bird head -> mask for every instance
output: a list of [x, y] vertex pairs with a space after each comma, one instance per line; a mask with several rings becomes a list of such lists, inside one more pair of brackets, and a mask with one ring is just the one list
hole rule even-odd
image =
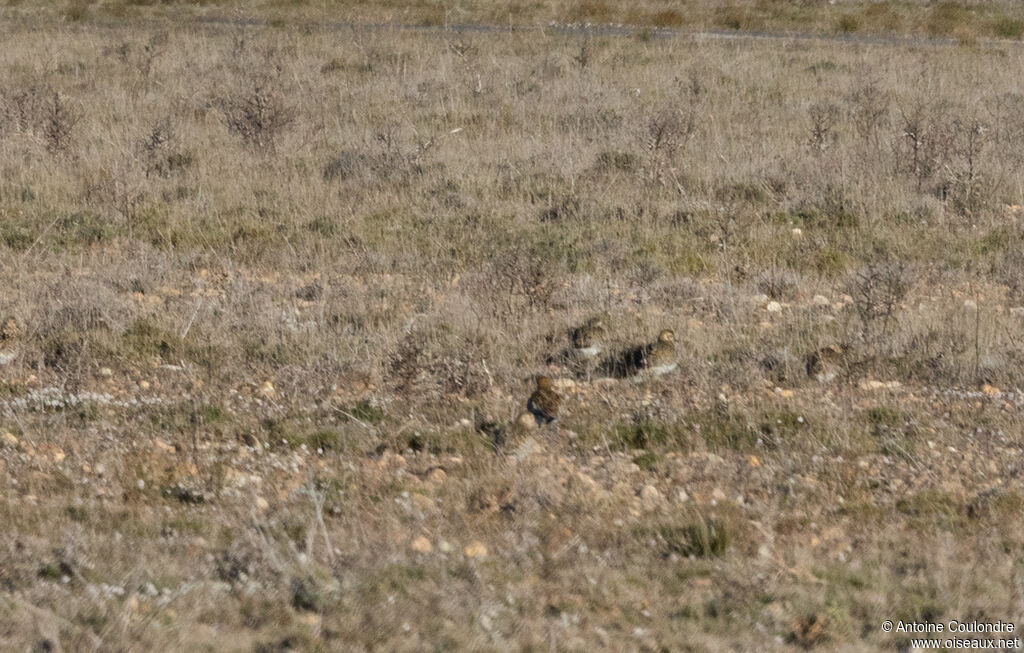
[[21, 333], [19, 327], [17, 320], [12, 316], [5, 319], [2, 326], [0, 329], [0, 340], [11, 338], [12, 339]]
[[675, 336], [673, 331], [669, 329], [665, 329], [660, 332], [658, 339], [659, 342], [668, 343], [675, 343]]
[[589, 318], [587, 322], [587, 326], [594, 328], [604, 328], [604, 323], [601, 317], [595, 317], [597, 316]]
[[545, 376], [537, 376], [536, 379], [537, 389], [551, 389], [551, 381], [549, 377]]

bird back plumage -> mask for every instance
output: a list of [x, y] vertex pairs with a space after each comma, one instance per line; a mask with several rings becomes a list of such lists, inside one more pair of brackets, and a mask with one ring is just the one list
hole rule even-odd
[[541, 424], [549, 423], [557, 419], [562, 399], [561, 396], [550, 387], [550, 382], [544, 377], [538, 380], [538, 387], [532, 394], [527, 403], [527, 408]]

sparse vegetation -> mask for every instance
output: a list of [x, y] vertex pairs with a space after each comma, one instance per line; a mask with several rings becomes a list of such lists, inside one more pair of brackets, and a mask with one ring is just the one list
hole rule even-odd
[[[1024, 184], [1024, 49], [987, 38], [1020, 39], [1021, 9], [1016, 3], [620, 3], [604, 2], [407, 4], [320, 2], [17, 2], [0, 7], [0, 513], [0, 650], [707, 650], [888, 649], [903, 643], [878, 629], [882, 619], [1018, 618], [1023, 493], [1017, 461], [1022, 453]], [[680, 365], [664, 375], [603, 374], [666, 328], [675, 330]], [[548, 20], [631, 23], [649, 31], [457, 31], [452, 23], [543, 24]], [[791, 41], [679, 38], [661, 28], [821, 32], [830, 39]], [[549, 375], [562, 399], [554, 425], [518, 420], [537, 374]], [[568, 360], [568, 333], [595, 315], [604, 321], [603, 348], [592, 366]], [[902, 32], [957, 40], [859, 43], [853, 35]], [[340, 27], [338, 19], [435, 25], [433, 30]]]

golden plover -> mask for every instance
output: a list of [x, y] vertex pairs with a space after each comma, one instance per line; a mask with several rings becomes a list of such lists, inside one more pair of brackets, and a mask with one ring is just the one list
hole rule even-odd
[[660, 332], [658, 339], [652, 343], [636, 346], [616, 353], [608, 357], [601, 363], [600, 370], [614, 378], [623, 378], [635, 376], [645, 377], [660, 376], [674, 370], [677, 366], [677, 358], [674, 332], [669, 329], [665, 329]]
[[664, 329], [652, 343], [638, 347], [627, 354], [627, 369], [633, 374], [639, 374], [645, 377], [659, 377], [670, 373], [679, 364], [676, 360], [676, 334], [670, 329]]
[[550, 379], [545, 376], [538, 376], [536, 380], [536, 389], [530, 397], [527, 403], [527, 409], [541, 426], [557, 419], [562, 399], [560, 395], [553, 390]]
[[805, 357], [805, 368], [807, 375], [824, 384], [835, 380], [841, 373], [846, 362], [845, 358], [850, 347], [843, 345], [830, 345], [812, 352]]
[[674, 332], [669, 329], [665, 329], [660, 332], [657, 340], [645, 348], [643, 360], [643, 368], [655, 376], [660, 376], [676, 369], [677, 365], [677, 355]]
[[21, 329], [16, 319], [12, 316], [5, 319], [0, 326], [0, 365], [6, 365], [12, 362], [17, 356], [18, 352], [15, 345], [21, 334]]
[[578, 358], [586, 360], [591, 359], [600, 354], [603, 348], [604, 338], [606, 333], [603, 321], [600, 317], [592, 317], [583, 325], [571, 331], [571, 341], [574, 352]]
[[0, 327], [0, 342], [12, 341], [20, 336], [21, 330], [17, 321], [13, 316], [10, 316], [5, 319]]

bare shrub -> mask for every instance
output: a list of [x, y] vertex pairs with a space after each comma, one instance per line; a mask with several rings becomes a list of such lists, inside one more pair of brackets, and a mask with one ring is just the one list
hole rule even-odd
[[877, 81], [869, 80], [849, 92], [846, 97], [848, 109], [847, 114], [859, 138], [866, 143], [876, 147], [879, 143], [879, 131], [888, 127], [890, 98], [888, 93]]
[[428, 142], [419, 142], [412, 143], [402, 137], [400, 126], [393, 122], [387, 122], [373, 133], [369, 146], [361, 149], [347, 148], [332, 156], [321, 169], [323, 179], [328, 182], [337, 181], [344, 182], [353, 180], [365, 183], [376, 182], [397, 182], [406, 184], [424, 172], [420, 160], [432, 145]]
[[775, 267], [764, 271], [759, 277], [757, 283], [758, 290], [775, 300], [792, 300], [796, 295], [799, 288], [799, 277], [790, 269]]
[[1003, 92], [986, 100], [984, 107], [987, 118], [987, 123], [991, 129], [989, 139], [1002, 156], [1009, 156], [1015, 165], [1020, 165], [1024, 158], [1024, 95], [1018, 92]]
[[905, 262], [895, 260], [886, 254], [879, 259], [856, 272], [847, 284], [847, 292], [853, 299], [853, 304], [858, 320], [859, 336], [865, 343], [879, 352], [889, 353], [892, 349], [891, 343], [886, 341], [891, 334], [903, 301], [912, 285], [909, 273], [909, 267]]
[[930, 104], [920, 103], [907, 110], [899, 108], [898, 134], [892, 143], [897, 171], [914, 179], [917, 191], [921, 192], [925, 183], [939, 170], [946, 161], [948, 146], [947, 134], [942, 123], [944, 114], [948, 107], [943, 103]]
[[649, 158], [647, 173], [648, 181], [655, 181], [662, 184], [666, 182], [665, 169], [671, 166], [676, 156], [685, 149], [698, 130], [698, 121], [706, 90], [697, 73], [692, 73], [687, 79], [675, 79], [676, 98], [648, 117], [641, 138], [643, 148], [648, 152]]
[[647, 123], [644, 145], [647, 152], [671, 155], [683, 147], [695, 131], [695, 115], [684, 107], [670, 106], [663, 109], [651, 117]]
[[343, 181], [355, 180], [366, 182], [406, 181], [423, 171], [417, 163], [415, 156], [411, 156], [398, 151], [385, 149], [379, 152], [369, 153], [356, 150], [344, 150], [329, 159], [321, 171], [325, 181]]
[[[559, 273], [565, 258], [571, 253], [562, 249], [553, 242], [546, 251], [539, 251], [535, 249], [517, 248], [494, 260], [494, 276], [507, 290], [507, 298], [525, 298], [527, 306], [530, 310], [544, 310], [550, 307], [555, 293], [559, 287]], [[549, 253], [555, 260], [546, 257]]]
[[167, 32], [160, 32], [151, 36], [149, 40], [142, 48], [137, 64], [138, 70], [148, 85], [151, 79], [155, 62], [159, 59], [164, 52], [169, 39]]
[[574, 60], [581, 71], [586, 70], [593, 58], [593, 51], [589, 39], [585, 39], [582, 43], [577, 53], [574, 57]]
[[281, 91], [266, 82], [257, 82], [249, 92], [237, 94], [227, 101], [227, 120], [229, 128], [250, 145], [261, 149], [272, 148], [276, 142], [295, 121], [295, 109], [283, 99]]
[[352, 150], [345, 150], [332, 157], [324, 166], [322, 170], [322, 175], [325, 181], [333, 181], [337, 180], [344, 181], [359, 176], [363, 176], [364, 172], [371, 171], [376, 167], [370, 157], [364, 153]]
[[478, 396], [488, 389], [490, 381], [484, 362], [486, 355], [483, 343], [455, 333], [446, 323], [431, 326], [425, 325], [412, 330], [400, 343], [397, 349], [387, 362], [388, 377], [396, 390], [410, 396], [418, 393], [457, 395], [469, 397]]
[[579, 198], [574, 194], [568, 194], [563, 196], [550, 196], [547, 207], [541, 211], [539, 218], [541, 222], [561, 222], [573, 219], [578, 219], [581, 215], [581, 203]]
[[153, 176], [166, 177], [176, 172], [184, 170], [192, 166], [196, 160], [192, 151], [180, 149], [177, 144], [178, 140], [177, 134], [169, 117], [165, 117], [153, 123], [140, 144], [146, 177]]
[[942, 189], [943, 198], [951, 202], [956, 213], [960, 215], [969, 215], [977, 211], [987, 203], [986, 180], [982, 173], [983, 163], [991, 133], [987, 124], [975, 118], [957, 118], [953, 123], [950, 130], [951, 151], [957, 160], [956, 166], [947, 166], [947, 179]]
[[35, 343], [34, 367], [55, 371], [73, 383], [79, 382], [95, 363], [95, 356], [104, 349], [104, 342], [108, 342], [122, 330], [130, 315], [130, 308], [107, 284], [95, 279], [68, 279], [50, 284], [38, 292], [28, 323], [33, 326], [27, 336]]
[[81, 118], [80, 112], [63, 99], [60, 93], [55, 92], [50, 100], [44, 104], [41, 122], [41, 129], [48, 151], [52, 154], [58, 154], [64, 152], [70, 147], [74, 130]]
[[75, 129], [81, 118], [81, 112], [59, 93], [44, 85], [30, 85], [7, 94], [3, 99], [3, 121], [7, 129], [23, 133], [30, 133], [42, 138], [47, 149], [52, 154], [57, 154], [67, 151], [72, 142]]
[[4, 94], [3, 99], [3, 107], [4, 127], [8, 130], [22, 132], [28, 132], [37, 128], [42, 115], [46, 99], [52, 94], [52, 90], [45, 86], [33, 84]]
[[835, 128], [841, 114], [839, 107], [833, 103], [825, 102], [819, 102], [812, 105], [809, 109], [811, 124], [809, 143], [812, 149], [819, 152], [824, 151], [836, 142], [838, 138]]

